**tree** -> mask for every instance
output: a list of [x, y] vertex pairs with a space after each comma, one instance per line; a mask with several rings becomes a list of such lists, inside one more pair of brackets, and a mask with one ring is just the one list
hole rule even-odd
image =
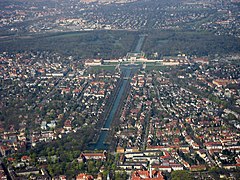
[[192, 178], [192, 177], [189, 171], [183, 170], [179, 170], [177, 171], [173, 171], [171, 174], [171, 179], [174, 180], [191, 180]]
[[128, 175], [127, 175], [126, 171], [122, 171], [124, 172], [116, 172], [115, 176], [115, 180], [123, 180], [128, 179]]
[[80, 162], [78, 166], [78, 168], [82, 173], [85, 169], [85, 164], [82, 162]]
[[94, 171], [96, 170], [94, 161], [89, 161], [88, 160], [87, 165], [88, 172], [92, 173], [96, 172]]
[[105, 178], [106, 180], [109, 173], [109, 171], [108, 170], [104, 170], [103, 173], [104, 180]]

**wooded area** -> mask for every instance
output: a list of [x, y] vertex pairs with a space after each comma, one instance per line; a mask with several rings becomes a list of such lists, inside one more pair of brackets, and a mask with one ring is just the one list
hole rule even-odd
[[129, 52], [133, 51], [138, 39], [139, 34], [146, 34], [148, 35], [143, 46], [142, 52], [143, 50], [149, 58], [153, 58], [153, 53], [157, 52], [159, 56], [157, 58], [164, 56], [172, 56], [176, 55], [180, 52], [189, 55], [205, 56], [207, 55], [235, 53], [240, 49], [240, 40], [229, 36], [216, 36], [211, 33], [205, 32], [179, 31], [170, 31], [151, 30], [143, 32], [131, 31], [95, 31], [73, 32], [59, 33], [41, 34], [29, 36], [11, 36], [1, 39], [0, 51], [20, 52], [25, 51], [48, 51], [60, 53], [64, 55], [73, 56], [80, 59], [85, 58], [101, 58], [105, 59], [114, 58], [119, 58], [124, 56]]

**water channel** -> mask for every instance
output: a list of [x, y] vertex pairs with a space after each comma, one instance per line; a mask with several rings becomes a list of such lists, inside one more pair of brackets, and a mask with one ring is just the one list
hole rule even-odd
[[133, 74], [139, 67], [140, 66], [133, 65], [129, 65], [127, 66], [121, 66], [120, 68], [123, 76], [121, 78], [119, 86], [120, 86], [116, 95], [115, 101], [114, 101], [108, 116], [107, 117], [101, 131], [99, 135], [99, 137], [96, 143], [92, 145], [91, 149], [103, 150], [108, 149], [108, 144], [105, 143], [106, 140], [109, 132], [108, 130], [111, 126], [112, 121], [113, 121], [118, 110], [120, 110], [122, 106], [121, 102], [122, 98], [125, 98], [127, 88], [130, 82], [130, 80]]
[[143, 34], [138, 37], [140, 37], [134, 51], [134, 53], [140, 53], [144, 42], [146, 37], [148, 36], [145, 34]]

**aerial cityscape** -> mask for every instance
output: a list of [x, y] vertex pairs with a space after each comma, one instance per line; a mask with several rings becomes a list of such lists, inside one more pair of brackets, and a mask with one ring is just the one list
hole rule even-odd
[[174, 180], [227, 179], [236, 180], [240, 179], [240, 0], [60, 0], [1, 0], [0, 5], [0, 179], [20, 180], [24, 179], [49, 180], [145, 180]]

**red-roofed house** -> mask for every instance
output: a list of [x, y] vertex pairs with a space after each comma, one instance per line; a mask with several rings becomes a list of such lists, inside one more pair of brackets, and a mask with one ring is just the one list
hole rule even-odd
[[156, 168], [161, 171], [167, 172], [171, 172], [172, 170], [171, 166], [169, 165], [153, 165], [153, 168]]
[[3, 157], [4, 156], [9, 155], [11, 153], [11, 149], [7, 146], [3, 145], [1, 146], [0, 147], [0, 151]]
[[30, 161], [30, 157], [28, 156], [22, 156], [21, 159], [22, 162], [29, 162]]
[[152, 171], [152, 173], [148, 171], [140, 170], [133, 172], [132, 177], [131, 175], [131, 180], [164, 180], [164, 178], [161, 172], [159, 171]]
[[70, 120], [66, 120], [64, 123], [64, 127], [62, 127], [66, 130], [71, 131], [72, 129], [71, 121]]
[[64, 175], [60, 175], [59, 178], [61, 180], [67, 180], [66, 176]]
[[204, 165], [192, 165], [190, 168], [191, 171], [202, 171], [206, 170], [206, 166]]
[[107, 154], [105, 150], [103, 153], [81, 153], [80, 157], [77, 159], [80, 161], [84, 159], [89, 160], [89, 159], [100, 160], [104, 160], [105, 161], [107, 157]]
[[84, 173], [81, 173], [76, 176], [76, 180], [94, 180], [93, 176], [92, 175], [88, 175]]

